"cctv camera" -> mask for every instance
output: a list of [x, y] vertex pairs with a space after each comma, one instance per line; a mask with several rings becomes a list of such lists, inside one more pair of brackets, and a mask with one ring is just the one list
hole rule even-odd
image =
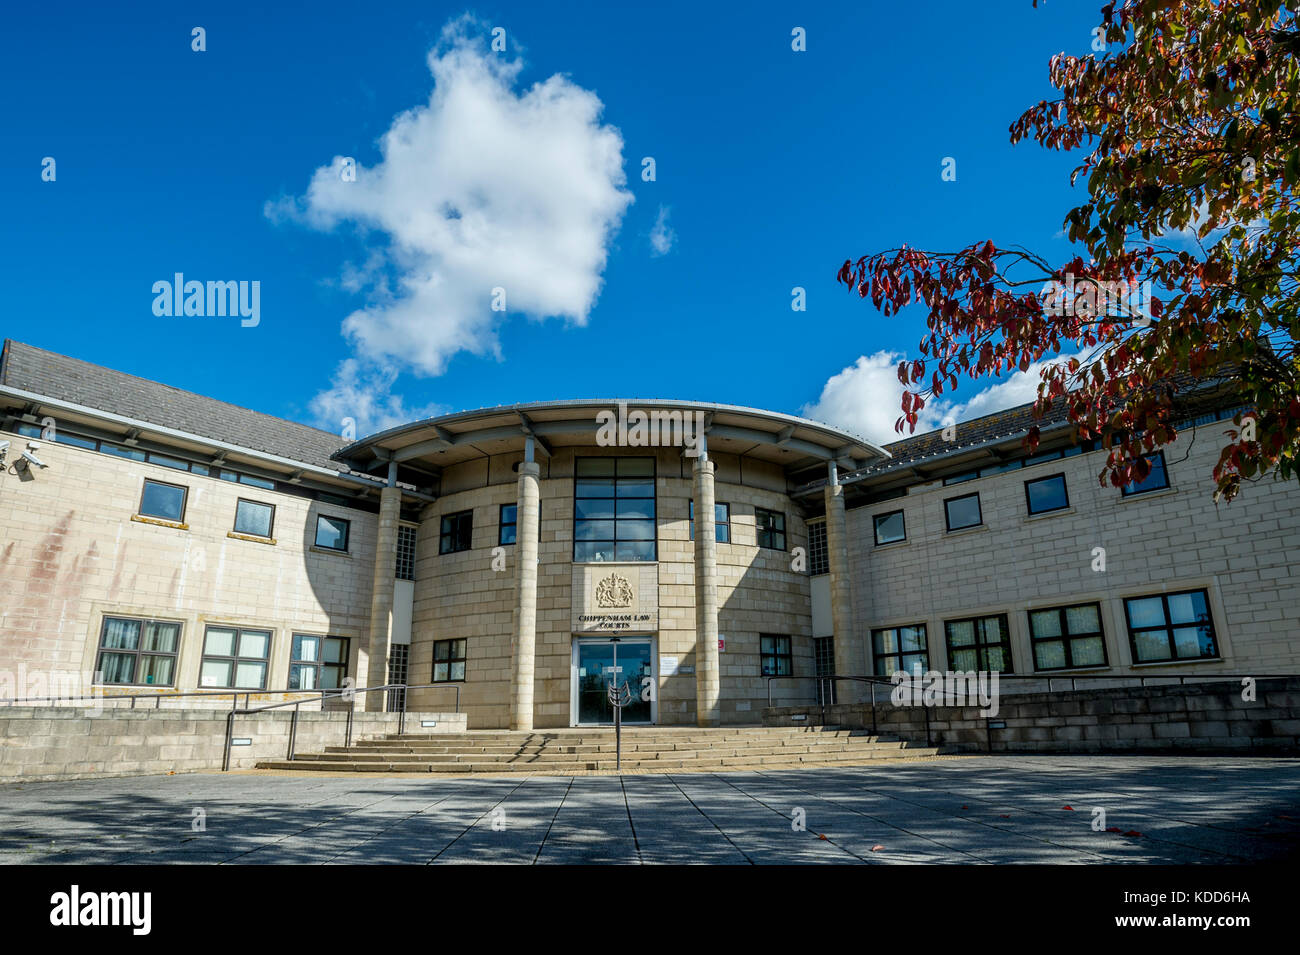
[[34, 452], [38, 450], [41, 446], [39, 442], [29, 441], [26, 446], [28, 450]]
[[38, 468], [43, 469], [49, 466], [41, 461], [33, 454], [29, 451], [24, 451], [21, 456], [22, 460], [30, 466], [33, 465]]

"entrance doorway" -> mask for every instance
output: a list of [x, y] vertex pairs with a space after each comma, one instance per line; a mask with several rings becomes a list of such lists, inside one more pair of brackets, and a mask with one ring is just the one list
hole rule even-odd
[[607, 689], [611, 679], [620, 686], [626, 681], [633, 700], [623, 708], [622, 719], [624, 723], [653, 724], [657, 718], [657, 701], [642, 699], [646, 678], [650, 678], [653, 695], [657, 697], [657, 681], [654, 669], [653, 638], [646, 636], [628, 636], [611, 638], [574, 638], [571, 689], [571, 725], [593, 725], [612, 724], [614, 719], [613, 708], [608, 700]]

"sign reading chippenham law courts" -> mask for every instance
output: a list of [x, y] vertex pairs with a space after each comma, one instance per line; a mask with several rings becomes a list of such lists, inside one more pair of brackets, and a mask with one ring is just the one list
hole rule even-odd
[[641, 632], [651, 627], [652, 615], [648, 614], [609, 614], [605, 615], [579, 615], [580, 630], [602, 632], [623, 630]]
[[611, 633], [617, 632], [638, 633], [656, 632], [658, 628], [658, 581], [656, 565], [635, 564], [588, 564], [574, 566], [572, 624], [574, 632]]

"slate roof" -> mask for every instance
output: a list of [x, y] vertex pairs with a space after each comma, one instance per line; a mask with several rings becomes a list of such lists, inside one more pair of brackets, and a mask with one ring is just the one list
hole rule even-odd
[[7, 338], [0, 356], [0, 385], [6, 386], [238, 446], [338, 472], [347, 470], [329, 457], [345, 443], [340, 437], [331, 433], [18, 342]]

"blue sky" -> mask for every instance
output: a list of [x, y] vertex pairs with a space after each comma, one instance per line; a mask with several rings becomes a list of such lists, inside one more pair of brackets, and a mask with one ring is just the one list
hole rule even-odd
[[[937, 3], [658, 5], [381, 3], [73, 5], [56, 15], [30, 4], [9, 11], [0, 50], [6, 105], [0, 281], [8, 310], [1, 335], [334, 431], [351, 407], [364, 430], [410, 414], [571, 397], [680, 397], [815, 414], [873, 437], [897, 416], [891, 355], [913, 351], [924, 324], [918, 313], [887, 320], [833, 281], [843, 259], [903, 244], [950, 250], [985, 237], [1064, 259], [1061, 219], [1075, 201], [1067, 176], [1080, 157], [1009, 144], [1007, 126], [1028, 106], [1051, 95], [1046, 64], [1055, 52], [1087, 53], [1098, 14], [1091, 3]], [[260, 323], [251, 329], [228, 317], [155, 316], [152, 286], [179, 271], [188, 279], [260, 281]], [[429, 54], [441, 48], [448, 86], [476, 90], [495, 114], [481, 143], [477, 120], [434, 104]], [[396, 116], [411, 109], [424, 130], [393, 157], [379, 147]], [[363, 190], [346, 192], [331, 163], [353, 156]], [[457, 229], [426, 238], [420, 223], [441, 210]], [[506, 288], [507, 311], [490, 311], [490, 287]], [[969, 407], [984, 410], [1025, 390], [1006, 390]], [[806, 288], [807, 312], [791, 311], [792, 287]], [[504, 55], [487, 47], [496, 26], [507, 31]], [[941, 181], [942, 158], [956, 159], [957, 181]], [[791, 50], [792, 28], [806, 29], [807, 51]], [[42, 158], [56, 159], [56, 181], [41, 181]], [[192, 27], [206, 30], [206, 51], [191, 50]], [[641, 181], [644, 156], [655, 158], [656, 182]], [[598, 99], [602, 112], [585, 125], [580, 114]], [[974, 398], [977, 385], [964, 381], [957, 399]], [[550, 79], [549, 97], [528, 92]]]

